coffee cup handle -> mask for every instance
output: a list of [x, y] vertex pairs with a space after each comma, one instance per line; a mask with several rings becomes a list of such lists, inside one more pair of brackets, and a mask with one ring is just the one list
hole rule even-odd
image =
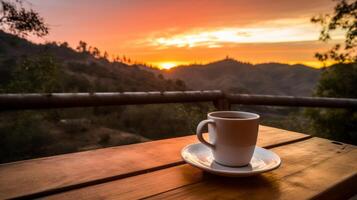
[[210, 119], [207, 119], [202, 121], [198, 124], [196, 132], [196, 134], [199, 141], [203, 144], [209, 147], [209, 148], [213, 148], [216, 147], [212, 144], [208, 142], [204, 139], [202, 133], [203, 135], [202, 130], [206, 125], [211, 124], [215, 125], [215, 124], [214, 120]]

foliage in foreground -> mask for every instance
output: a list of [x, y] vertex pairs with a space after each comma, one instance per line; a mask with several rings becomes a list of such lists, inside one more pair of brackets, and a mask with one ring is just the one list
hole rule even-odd
[[31, 9], [26, 9], [23, 5], [24, 2], [21, 0], [11, 0], [13, 1], [5, 0], [0, 0], [0, 29], [21, 36], [27, 36], [31, 34], [40, 37], [47, 35], [49, 31], [48, 25], [46, 25], [43, 18], [35, 11]]
[[[315, 131], [316, 135], [346, 142], [347, 143], [357, 144], [357, 109], [307, 109], [306, 113], [309, 116], [313, 123], [313, 127]], [[350, 98], [357, 98], [357, 63], [351, 63], [349, 64], [337, 64], [326, 69], [323, 72], [316, 91], [316, 96], [323, 97]]]
[[321, 25], [322, 29], [320, 33], [320, 41], [327, 42], [331, 40], [331, 32], [338, 30], [342, 31], [345, 36], [344, 44], [337, 44], [332, 47], [329, 51], [322, 53], [316, 53], [315, 57], [322, 61], [334, 60], [340, 63], [349, 62], [357, 62], [357, 24], [357, 1], [340, 0], [336, 0], [337, 3], [334, 9], [333, 14], [327, 14], [314, 17], [310, 20], [314, 23], [317, 23]]
[[[332, 39], [331, 34], [332, 31], [339, 30], [345, 33], [345, 41], [341, 44], [336, 44], [333, 48], [326, 52], [322, 53], [316, 53], [315, 57], [324, 62], [330, 60], [339, 63], [324, 70], [319, 81], [315, 94], [316, 96], [325, 97], [348, 98], [357, 98], [357, 12], [357, 1], [340, 0], [336, 0], [337, 3], [332, 14], [328, 14], [312, 18], [311, 21], [322, 25], [322, 29], [320, 33], [320, 40], [326, 42]], [[354, 109], [309, 109], [305, 112], [311, 118], [316, 135], [346, 142], [348, 143], [357, 144], [357, 111]]]

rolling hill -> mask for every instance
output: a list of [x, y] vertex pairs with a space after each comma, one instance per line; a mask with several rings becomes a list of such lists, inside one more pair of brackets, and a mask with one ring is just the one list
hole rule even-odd
[[129, 65], [119, 62], [110, 62], [106, 59], [102, 57], [96, 57], [87, 52], [78, 52], [65, 45], [53, 42], [44, 44], [35, 44], [25, 39], [0, 31], [0, 87], [5, 87], [12, 78], [12, 73], [17, 65], [25, 58], [29, 58], [43, 56], [49, 56], [53, 57], [58, 66], [60, 73], [58, 78], [60, 83], [58, 89], [52, 92], [95, 92], [149, 91], [180, 90], [186, 89], [184, 84], [181, 82], [176, 83], [175, 80], [166, 80], [147, 70], [142, 69], [136, 65]]
[[262, 94], [288, 95], [299, 96], [310, 96], [319, 78], [320, 70], [305, 66], [306, 65], [292, 65], [276, 63], [269, 63], [253, 65], [252, 64], [240, 62], [232, 59], [226, 59], [211, 63], [204, 65], [195, 65], [181, 66], [168, 70], [162, 70], [161, 72], [166, 78], [173, 79], [181, 79], [191, 88], [200, 90], [205, 89], [219, 89], [227, 91], [247, 93]]
[[[6, 112], [0, 113], [0, 163], [85, 150], [135, 143], [161, 138], [183, 135], [191, 133], [192, 124], [202, 119], [197, 117], [196, 121], [192, 123], [192, 117], [187, 119], [186, 113], [191, 111], [191, 107], [180, 105], [142, 105], [140, 106], [121, 106], [86, 108], [59, 109], [40, 111], [28, 111]], [[185, 90], [185, 85], [181, 81], [168, 80], [136, 65], [129, 65], [118, 62], [110, 62], [105, 58], [92, 55], [88, 52], [78, 52], [65, 45], [53, 42], [44, 44], [36, 44], [13, 35], [0, 31], [0, 93], [64, 92], [109, 92], [144, 91]], [[42, 90], [42, 86], [56, 82], [55, 87]]]

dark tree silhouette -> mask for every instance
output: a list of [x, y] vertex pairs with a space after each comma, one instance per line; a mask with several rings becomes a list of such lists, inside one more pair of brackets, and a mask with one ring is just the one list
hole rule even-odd
[[83, 41], [79, 41], [79, 43], [77, 47], [75, 48], [80, 52], [84, 53], [88, 52], [87, 47], [87, 43]]
[[325, 61], [330, 59], [334, 60], [338, 62], [356, 62], [357, 60], [357, 22], [357, 1], [355, 0], [350, 2], [345, 0], [334, 0], [338, 2], [334, 9], [333, 15], [327, 14], [313, 17], [310, 22], [321, 24], [322, 28], [319, 40], [326, 42], [331, 40], [331, 32], [335, 30], [342, 30], [345, 34], [345, 38], [344, 45], [338, 44], [334, 45], [329, 51], [322, 53], [316, 53], [315, 57], [321, 61]]
[[[343, 45], [339, 44], [335, 45], [332, 49], [324, 53], [316, 53], [316, 57], [323, 62], [331, 59], [339, 63], [323, 70], [315, 92], [315, 96], [326, 97], [351, 98], [357, 98], [357, 57], [356, 53], [357, 49], [357, 1], [350, 3], [344, 0], [339, 0], [332, 15], [326, 15], [312, 18], [312, 22], [322, 24], [323, 27], [320, 36], [320, 40], [327, 41], [331, 39], [330, 32], [337, 29], [342, 29], [345, 33], [345, 40]], [[316, 135], [343, 141], [348, 143], [357, 144], [357, 109], [307, 109], [307, 114], [310, 118]]]
[[48, 25], [45, 24], [44, 20], [38, 13], [31, 9], [25, 9], [22, 4], [22, 0], [5, 1], [7, 0], [0, 0], [1, 7], [0, 10], [0, 30], [12, 33], [22, 37], [28, 36], [30, 33], [39, 37], [42, 37], [48, 34], [49, 30]]
[[64, 42], [60, 44], [60, 47], [69, 48], [69, 46], [68, 42]]
[[104, 60], [105, 59], [108, 59], [109, 55], [106, 51], [105, 51], [103, 55]]
[[121, 62], [121, 60], [120, 56], [115, 56], [114, 54], [113, 58], [114, 62]]
[[97, 47], [93, 47], [93, 49], [91, 53], [94, 57], [99, 58], [100, 56], [100, 51]]

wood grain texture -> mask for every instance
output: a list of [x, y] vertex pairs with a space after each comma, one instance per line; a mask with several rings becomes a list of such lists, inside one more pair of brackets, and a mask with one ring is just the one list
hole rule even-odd
[[100, 184], [82, 188], [45, 197], [42, 198], [47, 199], [138, 199], [170, 190], [175, 189], [178, 187], [196, 183], [202, 179], [203, 174], [201, 170], [192, 167], [185, 164], [149, 173]]
[[[43, 195], [55, 192], [63, 191], [75, 188], [122, 178], [167, 167], [183, 164], [180, 155], [181, 149], [186, 145], [197, 142], [195, 135], [183, 137], [129, 145], [69, 154], [5, 164], [0, 165], [0, 199], [19, 197], [36, 194]], [[258, 145], [263, 147], [279, 145], [302, 139], [309, 138], [310, 136], [303, 134], [264, 126], [260, 126], [258, 141]]]
[[[146, 198], [150, 197], [156, 199], [235, 199], [239, 198], [246, 199], [299, 199], [308, 198], [318, 195], [339, 183], [343, 183], [348, 179], [353, 178], [357, 171], [357, 149], [349, 145], [337, 145], [332, 143], [328, 140], [317, 138], [312, 138], [307, 140], [274, 148], [272, 150], [282, 157], [283, 165], [278, 169], [260, 176], [241, 178], [231, 178], [221, 177], [205, 173], [197, 169], [186, 164], [136, 176], [70, 191], [46, 197], [49, 199], [133, 199]], [[346, 188], [348, 184], [342, 185]], [[352, 182], [356, 183], [356, 178]]]
[[350, 189], [357, 184], [357, 151], [356, 147], [345, 145], [337, 145], [323, 139], [313, 138], [305, 141], [274, 148], [274, 151], [281, 156], [283, 163], [279, 169], [269, 173], [251, 178], [236, 179], [220, 177], [208, 175], [208, 178], [203, 181], [163, 193], [151, 196], [151, 199], [194, 199], [198, 198], [203, 199], [305, 199], [327, 197], [323, 194], [338, 185], [343, 185], [344, 190], [334, 191], [334, 196], [329, 196], [329, 199], [341, 199], [355, 195], [357, 190]]

